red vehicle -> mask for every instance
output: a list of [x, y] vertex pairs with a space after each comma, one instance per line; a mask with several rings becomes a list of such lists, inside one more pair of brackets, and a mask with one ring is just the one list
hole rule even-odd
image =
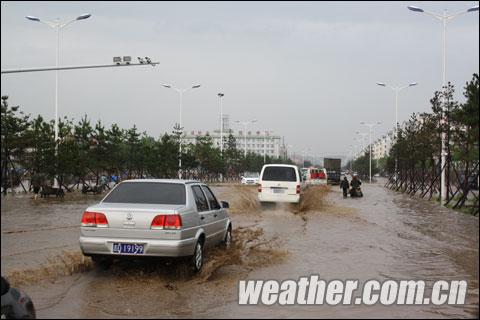
[[314, 185], [327, 184], [327, 174], [326, 169], [321, 169], [311, 167], [313, 168], [308, 168], [306, 171], [306, 183], [309, 185]]

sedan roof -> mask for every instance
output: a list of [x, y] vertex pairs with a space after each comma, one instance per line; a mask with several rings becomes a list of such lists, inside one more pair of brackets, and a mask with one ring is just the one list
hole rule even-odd
[[152, 183], [172, 183], [183, 184], [200, 183], [199, 181], [193, 180], [173, 179], [131, 179], [129, 180], [124, 180], [120, 183], [128, 182], [141, 183], [141, 182]]

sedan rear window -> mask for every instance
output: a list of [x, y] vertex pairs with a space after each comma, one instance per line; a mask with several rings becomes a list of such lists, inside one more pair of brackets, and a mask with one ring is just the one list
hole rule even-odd
[[297, 181], [296, 171], [294, 168], [290, 167], [278, 167], [273, 166], [269, 167], [266, 167], [263, 174], [262, 179], [264, 181], [288, 181], [293, 182]]
[[151, 204], [184, 205], [186, 202], [186, 196], [185, 185], [181, 184], [173, 183], [138, 182], [129, 182], [119, 184], [102, 202], [111, 203], [130, 203]]

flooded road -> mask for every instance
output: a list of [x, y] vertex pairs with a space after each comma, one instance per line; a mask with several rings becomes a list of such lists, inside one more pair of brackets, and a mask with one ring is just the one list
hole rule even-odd
[[[190, 275], [180, 264], [166, 261], [117, 262], [108, 270], [94, 269], [89, 260], [82, 258], [78, 248], [78, 226], [84, 208], [98, 200], [90, 196], [67, 197], [63, 200], [32, 200], [28, 198], [5, 198], [2, 202], [2, 274], [10, 275], [13, 284], [17, 284], [33, 298], [39, 317], [69, 318], [104, 317], [128, 318], [133, 317], [214, 317], [218, 318], [273, 317], [327, 318], [336, 317], [477, 318], [479, 293], [478, 286], [479, 270], [478, 259], [479, 223], [477, 218], [439, 207], [435, 203], [414, 199], [385, 189], [379, 185], [366, 186], [364, 188], [365, 197], [360, 199], [342, 199], [340, 191], [333, 187], [330, 193], [321, 194], [324, 201], [299, 210], [289, 205], [280, 205], [261, 208], [255, 200], [255, 190], [229, 186], [215, 187], [214, 191], [221, 200], [230, 201], [234, 230], [235, 246], [230, 254], [220, 250], [209, 252], [204, 270], [199, 276]], [[422, 279], [428, 283], [438, 280], [468, 280], [466, 304], [462, 306], [377, 306], [239, 306], [237, 300], [238, 290], [237, 286], [240, 279], [295, 279], [317, 273], [323, 279], [357, 279], [361, 282], [372, 279]]]

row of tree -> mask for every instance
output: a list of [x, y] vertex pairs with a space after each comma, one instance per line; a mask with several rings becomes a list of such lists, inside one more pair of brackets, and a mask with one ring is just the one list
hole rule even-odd
[[[399, 130], [385, 163], [385, 170], [391, 174], [390, 187], [412, 194], [419, 192], [423, 197], [437, 195], [440, 189], [440, 178], [442, 170], [445, 170], [446, 176], [447, 203], [452, 202], [454, 207], [461, 207], [466, 203], [467, 199], [471, 199], [474, 210], [478, 213], [478, 193], [471, 193], [472, 189], [478, 188], [479, 157], [479, 80], [478, 74], [474, 74], [471, 80], [467, 82], [464, 91], [465, 102], [461, 103], [454, 100], [454, 86], [450, 83], [441, 91], [437, 91], [430, 101], [432, 109], [431, 113], [413, 114]], [[442, 134], [445, 138], [446, 161], [443, 168], [441, 162], [441, 148]]]
[[[58, 177], [61, 184], [66, 188], [74, 184], [87, 184], [93, 180], [97, 182], [101, 176], [116, 176], [120, 179], [141, 178], [149, 177], [156, 178], [176, 178], [178, 174], [179, 147], [181, 128], [176, 125], [171, 133], [166, 133], [156, 139], [145, 132], [140, 132], [136, 126], [129, 129], [123, 129], [114, 124], [107, 128], [99, 121], [93, 125], [86, 115], [77, 122], [69, 118], [60, 119], [59, 124], [58, 152], [56, 157], [54, 135], [54, 121], [46, 121], [39, 115], [34, 119], [20, 111], [18, 106], [8, 106], [8, 96], [2, 96], [1, 115], [1, 177], [3, 192], [9, 187], [16, 186], [23, 180], [41, 176], [44, 184], [50, 184], [54, 177]], [[195, 144], [182, 145], [182, 169], [183, 177], [211, 181], [238, 179], [244, 171], [259, 172], [264, 162], [264, 157], [250, 152], [245, 157], [243, 152], [237, 149], [235, 139], [232, 135], [225, 137], [223, 154], [209, 135], [198, 137]], [[275, 158], [267, 156], [266, 163], [292, 162], [288, 159]]]

